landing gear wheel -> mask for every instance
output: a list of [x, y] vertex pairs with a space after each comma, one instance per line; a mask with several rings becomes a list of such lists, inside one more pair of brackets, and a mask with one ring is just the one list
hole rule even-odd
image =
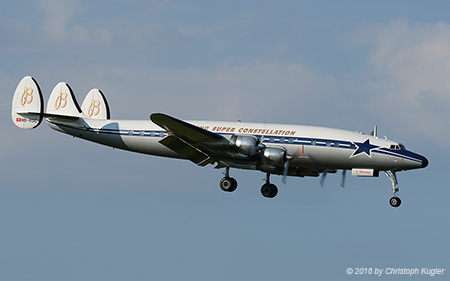
[[267, 183], [261, 187], [261, 193], [264, 197], [269, 198], [273, 198], [277, 195], [278, 191], [278, 189], [276, 185]]
[[391, 206], [396, 208], [400, 206], [401, 204], [401, 199], [399, 197], [393, 196], [395, 197], [390, 198], [389, 202]]
[[230, 177], [225, 177], [221, 179], [219, 184], [221, 189], [226, 192], [232, 192], [236, 190], [237, 186], [237, 182], [234, 178]]

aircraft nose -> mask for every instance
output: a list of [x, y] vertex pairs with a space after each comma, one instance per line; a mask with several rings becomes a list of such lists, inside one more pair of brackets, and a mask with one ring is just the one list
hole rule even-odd
[[429, 162], [427, 158], [425, 157], [423, 157], [422, 162], [422, 168], [424, 168], [428, 166]]

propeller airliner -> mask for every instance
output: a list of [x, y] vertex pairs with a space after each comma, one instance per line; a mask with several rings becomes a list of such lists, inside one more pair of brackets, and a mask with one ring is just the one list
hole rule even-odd
[[200, 166], [212, 164], [225, 170], [225, 175], [220, 181], [219, 186], [223, 191], [230, 192], [236, 190], [238, 183], [230, 174], [230, 168], [258, 170], [266, 174], [266, 182], [261, 188], [262, 195], [268, 199], [277, 196], [278, 188], [270, 180], [270, 175], [281, 175], [285, 184], [287, 176], [302, 177], [319, 177], [322, 186], [327, 174], [342, 170], [342, 188], [344, 184], [346, 172], [351, 170], [352, 175], [363, 177], [378, 177], [380, 172], [384, 172], [392, 183], [393, 196], [389, 201], [391, 206], [399, 207], [401, 203], [396, 172], [427, 167], [428, 161], [426, 157], [408, 150], [400, 143], [377, 137], [377, 126], [370, 135], [350, 131], [321, 127], [256, 123], [212, 121], [184, 121], [162, 113], [152, 113], [149, 120], [111, 120], [108, 102], [100, 90], [94, 88], [88, 93], [80, 107], [70, 86], [64, 82], [58, 83], [52, 91], [45, 110], [41, 89], [33, 77], [27, 75], [19, 83], [14, 94], [12, 104], [12, 122], [21, 129], [32, 129], [38, 127], [44, 119], [52, 129], [79, 138], [116, 148], [151, 155], [189, 160]]

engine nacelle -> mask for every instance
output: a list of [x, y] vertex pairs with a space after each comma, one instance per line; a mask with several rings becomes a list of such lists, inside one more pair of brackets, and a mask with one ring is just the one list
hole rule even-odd
[[259, 153], [261, 147], [260, 146], [260, 139], [254, 136], [249, 136], [233, 135], [230, 140], [231, 143], [240, 150], [239, 152], [243, 153], [248, 156], [253, 156]]
[[264, 147], [262, 153], [262, 162], [265, 167], [267, 164], [276, 166], [281, 167], [283, 166], [288, 159], [287, 152], [285, 148], [277, 147]]

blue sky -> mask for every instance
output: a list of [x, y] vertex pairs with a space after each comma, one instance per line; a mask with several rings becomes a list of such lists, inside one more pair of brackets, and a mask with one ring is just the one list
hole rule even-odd
[[[222, 1], [73, 1], [42, 0], [38, 1], [15, 1], [0, 10], [0, 81], [3, 91], [0, 99], [2, 139], [0, 154], [2, 184], [0, 190], [0, 274], [3, 280], [376, 280], [374, 276], [347, 276], [346, 268], [449, 268], [448, 182], [450, 83], [450, 8], [447, 1], [376, 1]], [[187, 161], [172, 160], [115, 150], [60, 134], [43, 125], [32, 131], [21, 130], [12, 124], [10, 115], [11, 97], [17, 84], [24, 75], [32, 75], [39, 81], [45, 98], [59, 81], [68, 81], [80, 102], [91, 88], [100, 88], [107, 96], [113, 119], [148, 119], [151, 112], [164, 112], [183, 119], [203, 119], [316, 125], [370, 132], [376, 123], [380, 134], [403, 143], [411, 150], [426, 156], [431, 161], [427, 169], [398, 173], [400, 192], [403, 203], [399, 209], [390, 208], [391, 183], [384, 175], [371, 179], [347, 177], [345, 190], [339, 187], [340, 175], [329, 175], [323, 190], [316, 179], [289, 178], [285, 186], [279, 177], [272, 177], [281, 190], [274, 200], [263, 199], [259, 191], [265, 177], [261, 172], [232, 170], [232, 174], [239, 182], [238, 190], [230, 194], [223, 193], [217, 185], [224, 171], [198, 167]], [[407, 280], [426, 280], [432, 277], [418, 275]], [[449, 274], [445, 273], [432, 279], [445, 280]], [[394, 280], [397, 276], [384, 275], [382, 280]]]

